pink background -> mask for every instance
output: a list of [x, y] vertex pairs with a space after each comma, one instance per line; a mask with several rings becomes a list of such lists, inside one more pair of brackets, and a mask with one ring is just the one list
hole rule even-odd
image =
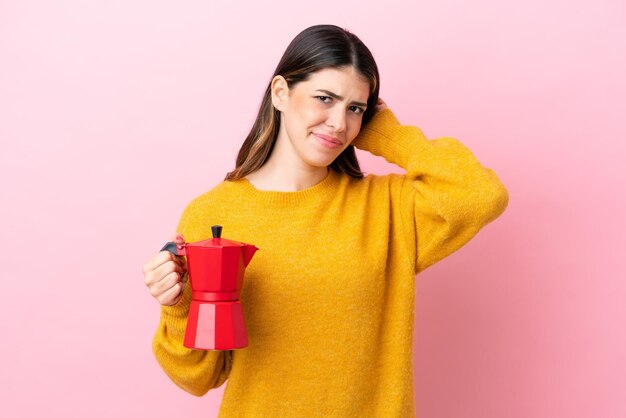
[[[185, 204], [223, 179], [251, 125], [267, 82], [288, 42], [307, 25], [333, 23], [353, 31], [371, 48], [382, 74], [382, 96], [403, 123], [420, 126], [429, 137], [454, 136], [467, 145], [484, 165], [493, 168], [510, 191], [509, 209], [461, 250], [417, 277], [415, 347], [415, 393], [418, 418], [626, 417], [625, 294], [623, 252], [626, 248], [624, 213], [626, 74], [626, 17], [624, 1], [451, 1], [366, 3], [347, 1], [249, 3], [198, 1], [54, 1], [3, 0], [0, 4], [0, 138], [2, 266], [0, 417], [72, 416], [107, 417], [216, 417], [224, 386], [198, 399], [174, 387], [155, 362], [150, 346], [160, 309], [143, 284], [142, 266], [170, 238]], [[399, 169], [360, 152], [364, 171], [382, 173]]]

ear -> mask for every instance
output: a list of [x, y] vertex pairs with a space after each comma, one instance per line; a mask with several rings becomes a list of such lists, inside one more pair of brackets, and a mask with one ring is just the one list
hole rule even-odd
[[289, 93], [289, 88], [286, 80], [282, 75], [277, 75], [272, 79], [271, 86], [271, 90], [272, 102], [274, 106], [277, 110], [282, 111], [287, 101]]

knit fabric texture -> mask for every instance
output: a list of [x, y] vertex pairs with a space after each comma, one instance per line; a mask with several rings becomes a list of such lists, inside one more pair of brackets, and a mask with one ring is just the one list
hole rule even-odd
[[418, 127], [401, 125], [389, 108], [376, 113], [351, 144], [403, 168], [407, 174], [374, 175], [356, 179], [330, 169], [326, 178], [310, 188], [293, 192], [258, 190], [246, 179], [224, 181], [192, 200], [184, 210], [177, 229], [188, 243], [211, 238], [211, 225], [223, 225], [223, 238], [256, 245], [259, 249], [247, 267], [240, 297], [250, 346], [242, 349], [218, 351], [192, 350], [182, 346], [192, 289], [187, 284], [177, 305], [161, 307], [161, 318], [152, 343], [156, 360], [173, 382], [189, 393], [199, 396], [227, 381], [219, 417], [415, 417], [412, 359], [415, 275], [462, 247], [484, 226], [497, 218], [509, 204], [507, 191], [492, 169], [482, 166], [470, 150], [454, 138], [427, 139]]

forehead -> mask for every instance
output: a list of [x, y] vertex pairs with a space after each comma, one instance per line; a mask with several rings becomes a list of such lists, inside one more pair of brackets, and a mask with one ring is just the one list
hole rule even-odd
[[370, 86], [368, 80], [353, 67], [340, 68], [342, 69], [332, 68], [327, 68], [313, 72], [305, 83], [308, 89], [323, 89], [331, 91], [342, 96], [349, 96], [349, 98], [356, 100], [367, 101]]

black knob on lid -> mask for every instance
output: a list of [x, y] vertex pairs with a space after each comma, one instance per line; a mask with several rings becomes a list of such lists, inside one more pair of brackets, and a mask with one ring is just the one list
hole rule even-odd
[[215, 225], [211, 227], [212, 231], [213, 238], [221, 238], [222, 226], [219, 225]]

